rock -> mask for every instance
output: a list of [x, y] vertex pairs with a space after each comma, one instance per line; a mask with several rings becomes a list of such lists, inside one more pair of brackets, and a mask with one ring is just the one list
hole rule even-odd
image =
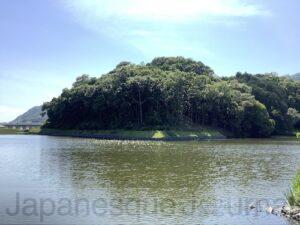
[[291, 210], [289, 206], [285, 205], [287, 206], [283, 206], [281, 210], [281, 213], [286, 214], [288, 214], [289, 211], [290, 213], [290, 209]]
[[251, 210], [257, 208], [253, 205], [250, 205], [250, 208]]
[[266, 210], [268, 213], [273, 214], [274, 213], [274, 209], [272, 207], [268, 207]]
[[295, 208], [291, 210], [291, 214], [293, 215], [298, 214], [300, 214], [300, 209], [299, 208]]
[[296, 219], [294, 220], [300, 221], [300, 213], [296, 213], [298, 214], [293, 214], [292, 217], [292, 219]]
[[291, 207], [287, 205], [285, 206], [283, 206], [280, 212], [281, 214], [282, 215], [288, 218], [290, 218], [297, 221], [300, 221], [300, 208], [296, 207]]
[[292, 207], [288, 205], [286, 205], [280, 208], [276, 208], [268, 207], [266, 210], [268, 213], [279, 216], [283, 216], [287, 218], [295, 221], [300, 222], [300, 207]]

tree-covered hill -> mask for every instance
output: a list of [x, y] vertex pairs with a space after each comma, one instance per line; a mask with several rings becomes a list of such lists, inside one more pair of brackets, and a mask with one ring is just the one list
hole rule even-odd
[[274, 133], [284, 133], [299, 125], [300, 95], [300, 83], [283, 77], [282, 78], [272, 75], [254, 75], [238, 73], [235, 77], [227, 78], [216, 78], [212, 69], [200, 62], [180, 57], [160, 57], [145, 65], [138, 65], [127, 62], [119, 63], [114, 70], [98, 78], [83, 75], [77, 78], [72, 88], [63, 90], [60, 96], [43, 105], [43, 109], [47, 110], [49, 118], [46, 127], [69, 129], [152, 129], [156, 128], [167, 129], [173, 127], [187, 127], [197, 125], [205, 125], [217, 127], [230, 131], [238, 137], [266, 137]]

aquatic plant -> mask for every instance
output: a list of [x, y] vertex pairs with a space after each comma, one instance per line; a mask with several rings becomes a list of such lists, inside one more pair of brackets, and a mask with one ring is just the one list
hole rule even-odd
[[286, 198], [290, 206], [296, 206], [300, 207], [300, 170], [298, 170], [295, 177], [293, 179], [291, 187], [288, 193], [286, 193]]

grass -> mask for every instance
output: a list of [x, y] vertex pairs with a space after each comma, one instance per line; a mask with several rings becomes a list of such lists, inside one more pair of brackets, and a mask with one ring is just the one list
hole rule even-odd
[[[169, 137], [165, 131], [157, 130], [113, 130], [109, 133], [124, 137], [142, 138], [146, 138], [161, 139], [168, 137]], [[100, 132], [101, 134], [101, 131]]]
[[41, 127], [34, 127], [30, 128], [30, 130], [28, 131], [24, 131], [23, 129], [23, 131], [18, 129], [14, 129], [5, 127], [0, 127], [0, 135], [11, 134], [39, 134], [41, 129], [39, 128]]
[[222, 135], [218, 130], [211, 128], [206, 128], [208, 127], [204, 128], [203, 128], [191, 130], [171, 130], [166, 132], [168, 132], [170, 136], [175, 137], [179, 137], [204, 138], [209, 138], [213, 137], [222, 136]]
[[157, 139], [165, 138], [166, 137], [166, 133], [162, 131], [158, 131], [160, 130], [157, 131], [156, 130], [152, 136], [152, 138]]
[[294, 178], [292, 182], [292, 186], [290, 190], [286, 195], [286, 198], [290, 206], [295, 206], [300, 207], [300, 170], [298, 170], [295, 177]]
[[0, 135], [7, 134], [19, 134], [24, 132], [21, 131], [16, 129], [6, 128], [0, 128]]
[[39, 134], [41, 130], [41, 128], [39, 127], [34, 127], [30, 128], [31, 129], [27, 132], [30, 134]]
[[32, 130], [28, 133], [34, 133], [38, 134], [39, 133], [47, 135], [57, 135], [68, 136], [101, 135], [105, 135], [118, 138], [139, 139], [152, 139], [157, 140], [162, 139], [160, 140], [167, 139], [199, 139], [222, 138], [226, 138], [223, 134], [217, 130], [213, 128], [207, 127], [199, 127], [188, 130], [176, 128], [168, 130], [127, 130], [123, 129], [113, 130], [72, 130], [50, 129], [45, 129], [34, 131]]

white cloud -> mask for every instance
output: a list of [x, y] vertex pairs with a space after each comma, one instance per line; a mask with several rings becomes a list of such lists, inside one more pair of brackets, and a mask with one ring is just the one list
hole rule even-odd
[[130, 46], [146, 57], [151, 57], [161, 55], [186, 55], [191, 57], [214, 58], [214, 53], [206, 46], [202, 43], [189, 40], [189, 32], [183, 32], [187, 25], [191, 25], [190, 30], [201, 30], [201, 25], [207, 25], [211, 26], [218, 25], [229, 27], [237, 26], [244, 24], [241, 18], [270, 16], [271, 13], [259, 5], [250, 4], [243, 0], [75, 0], [65, 0], [63, 6], [73, 15], [73, 19], [84, 27], [93, 30], [101, 35]]
[[8, 122], [14, 119], [18, 116], [26, 111], [26, 109], [15, 107], [8, 106], [4, 105], [0, 105], [0, 122]]
[[249, 16], [266, 15], [270, 13], [259, 6], [248, 4], [241, 0], [112, 0], [79, 0], [75, 1], [71, 0], [65, 0], [69, 9], [82, 13], [80, 14], [86, 19], [111, 19], [113, 20], [124, 19], [148, 21], [165, 21], [170, 22], [195, 20], [207, 17], [216, 16], [247, 17]]

